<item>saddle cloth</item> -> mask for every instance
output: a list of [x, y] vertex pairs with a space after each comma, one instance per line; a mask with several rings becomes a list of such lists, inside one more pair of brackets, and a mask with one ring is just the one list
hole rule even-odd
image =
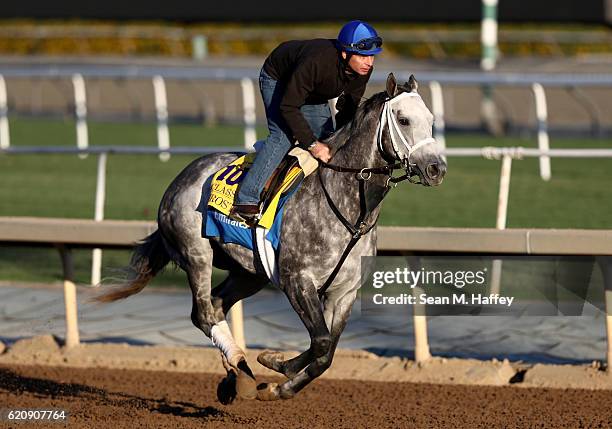
[[[254, 250], [254, 233], [245, 223], [237, 221], [229, 217], [230, 212], [241, 181], [252, 164], [257, 153], [250, 153], [240, 157], [221, 169], [212, 176], [209, 187], [205, 186], [204, 191], [209, 193], [205, 218], [205, 224], [202, 235], [207, 238], [218, 237], [225, 243], [235, 243]], [[304, 155], [303, 151], [294, 149], [288, 154], [298, 159], [298, 163], [291, 165], [275, 188], [273, 193], [264, 204], [265, 208], [257, 226], [258, 234], [265, 232], [265, 239], [271, 244], [275, 251], [278, 249], [284, 204], [294, 193], [299, 187], [304, 177], [316, 169], [309, 154]]]

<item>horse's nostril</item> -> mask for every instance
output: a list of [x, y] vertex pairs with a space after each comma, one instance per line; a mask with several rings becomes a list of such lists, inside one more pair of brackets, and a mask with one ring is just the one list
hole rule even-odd
[[440, 171], [437, 164], [429, 164], [426, 169], [427, 171], [428, 176], [433, 179], [437, 178], [440, 173]]

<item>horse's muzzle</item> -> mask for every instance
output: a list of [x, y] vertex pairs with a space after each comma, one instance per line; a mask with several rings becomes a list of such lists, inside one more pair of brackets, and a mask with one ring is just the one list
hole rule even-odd
[[446, 173], [447, 167], [446, 163], [442, 161], [443, 162], [436, 162], [428, 164], [425, 170], [425, 178], [428, 185], [433, 186], [437, 186], [442, 182], [444, 177]]

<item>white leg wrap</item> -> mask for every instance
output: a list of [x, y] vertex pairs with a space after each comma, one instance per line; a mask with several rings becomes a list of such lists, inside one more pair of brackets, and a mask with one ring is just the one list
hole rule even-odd
[[235, 366], [244, 354], [242, 350], [237, 346], [234, 340], [229, 327], [226, 321], [222, 321], [211, 328], [211, 339], [214, 345], [218, 347], [222, 351], [230, 365]]

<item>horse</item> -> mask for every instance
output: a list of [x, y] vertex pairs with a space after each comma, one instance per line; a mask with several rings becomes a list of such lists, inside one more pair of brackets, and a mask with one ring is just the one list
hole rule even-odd
[[[404, 85], [398, 85], [392, 73], [388, 75], [385, 90], [362, 102], [351, 121], [326, 139], [333, 155], [329, 164], [320, 162], [317, 174], [309, 175], [285, 206], [280, 235], [281, 248], [278, 258], [278, 287], [283, 291], [310, 335], [310, 347], [295, 358], [287, 359], [280, 352], [264, 351], [257, 358], [262, 365], [287, 377], [284, 383], [264, 383], [258, 386], [243, 351], [235, 342], [224, 317], [235, 303], [256, 293], [269, 283], [269, 278], [256, 269], [253, 251], [236, 244], [223, 243], [219, 238], [202, 238], [202, 214], [197, 210], [201, 202], [203, 185], [209, 177], [237, 158], [238, 154], [222, 153], [203, 156], [189, 164], [172, 182], [163, 195], [158, 212], [158, 229], [138, 244], [133, 252], [126, 281], [98, 297], [98, 301], [108, 302], [127, 297], [141, 291], [171, 260], [186, 272], [192, 295], [191, 321], [221, 350], [222, 363], [228, 373], [217, 388], [217, 397], [223, 404], [231, 403], [236, 397], [265, 400], [289, 399], [328, 369], [360, 287], [360, 257], [376, 255], [376, 224], [384, 195], [401, 180], [429, 186], [440, 185], [446, 171], [446, 163], [432, 135], [433, 116], [417, 92], [418, 84], [413, 75]], [[211, 288], [212, 266], [228, 271], [227, 277], [216, 288]], [[397, 169], [405, 175], [392, 176]]]

